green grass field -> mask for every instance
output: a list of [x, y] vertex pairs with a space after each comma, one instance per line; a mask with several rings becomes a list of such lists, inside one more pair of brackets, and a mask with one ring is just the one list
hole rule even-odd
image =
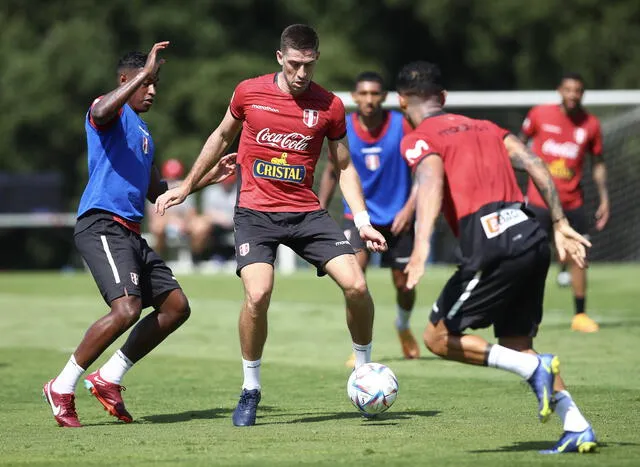
[[[229, 417], [236, 403], [242, 379], [236, 324], [242, 289], [236, 276], [193, 276], [179, 277], [193, 307], [192, 319], [126, 375], [124, 398], [136, 421], [128, 426], [112, 419], [86, 391], [78, 389], [77, 406], [84, 429], [59, 429], [41, 395], [42, 384], [58, 373], [90, 323], [107, 311], [89, 275], [81, 274], [0, 274], [0, 464], [5, 465], [284, 465], [299, 464], [479, 466], [512, 465], [640, 465], [640, 385], [638, 349], [640, 342], [640, 315], [637, 309], [639, 266], [613, 265], [592, 267], [588, 309], [603, 326], [599, 334], [585, 335], [569, 332], [572, 304], [571, 293], [549, 281], [545, 316], [536, 348], [560, 354], [563, 373], [578, 404], [593, 424], [602, 446], [595, 455], [542, 456], [536, 452], [553, 444], [562, 431], [556, 416], [546, 426], [537, 423], [535, 396], [514, 375], [497, 370], [463, 365], [432, 358], [425, 349], [419, 361], [402, 361], [393, 326], [395, 307], [388, 271], [371, 270], [369, 281], [376, 305], [373, 359], [391, 366], [400, 381], [400, 392], [394, 407], [376, 420], [366, 420], [358, 415], [346, 396], [347, 369], [343, 366], [351, 345], [345, 323], [341, 295], [330, 279], [317, 279], [310, 269], [289, 277], [278, 277], [270, 314], [270, 333], [263, 361], [263, 397], [255, 428], [234, 428]], [[412, 320], [414, 331], [421, 334], [430, 307], [451, 270], [433, 267], [427, 273]], [[102, 364], [117, 347], [112, 347], [96, 364]]]

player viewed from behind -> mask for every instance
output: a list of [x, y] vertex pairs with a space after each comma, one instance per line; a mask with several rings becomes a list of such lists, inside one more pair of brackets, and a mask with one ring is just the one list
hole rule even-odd
[[320, 205], [312, 189], [313, 176], [324, 138], [328, 140], [329, 152], [340, 170], [340, 186], [353, 212], [360, 237], [375, 251], [386, 250], [385, 238], [370, 225], [358, 176], [351, 162], [346, 136], [344, 107], [340, 99], [311, 80], [319, 55], [319, 41], [315, 30], [308, 26], [297, 24], [284, 29], [276, 56], [282, 71], [243, 81], [236, 88], [225, 116], [205, 144], [197, 160], [182, 185], [158, 198], [156, 204], [159, 212], [184, 200], [209, 168], [213, 166], [242, 128], [237, 160], [240, 179], [239, 198], [234, 220], [237, 268], [245, 289], [244, 303], [240, 314], [239, 327], [244, 375], [241, 398], [233, 414], [234, 426], [255, 425], [257, 406], [261, 398], [260, 365], [267, 334], [267, 314], [274, 281], [273, 266], [278, 245], [285, 244], [317, 268], [318, 275], [328, 274], [343, 291], [347, 307], [347, 321], [358, 366], [370, 361], [374, 307], [362, 271], [355, 258], [353, 249], [340, 229]]
[[[610, 213], [608, 193], [606, 185], [606, 169], [602, 153], [602, 140], [600, 124], [597, 118], [586, 111], [582, 105], [582, 99], [584, 92], [584, 81], [578, 73], [568, 73], [563, 76], [558, 87], [558, 91], [562, 99], [561, 104], [544, 105], [536, 106], [530, 110], [523, 124], [521, 137], [525, 143], [531, 138], [533, 139], [532, 149], [546, 164], [554, 180], [564, 210], [571, 226], [581, 234], [586, 235], [589, 228], [589, 222], [585, 211], [582, 184], [583, 168], [587, 152], [591, 154], [593, 180], [597, 188], [600, 200], [600, 204], [595, 214], [595, 227], [599, 232], [606, 226]], [[596, 332], [599, 328], [598, 324], [585, 313], [586, 287], [586, 270], [570, 264], [570, 275], [567, 279], [566, 263], [562, 262], [562, 268], [557, 281], [562, 285], [568, 283], [570, 278], [574, 295], [575, 311], [571, 327], [574, 331], [589, 332]], [[545, 230], [551, 232], [551, 216], [535, 184], [530, 179], [527, 192], [530, 207]]]
[[[137, 324], [122, 347], [98, 370], [87, 376], [84, 384], [110, 414], [127, 423], [133, 421], [121, 398], [121, 379], [130, 368], [188, 319], [190, 312], [188, 301], [171, 271], [140, 235], [140, 223], [143, 217], [145, 197], [152, 201], [168, 188], [153, 164], [155, 150], [149, 129], [139, 115], [149, 110], [155, 100], [159, 66], [164, 62], [158, 58], [158, 53], [169, 46], [169, 42], [159, 42], [153, 46], [148, 56], [137, 52], [127, 54], [120, 61], [117, 68], [119, 87], [93, 102], [85, 118], [88, 148], [89, 179], [80, 202], [74, 236], [76, 246], [87, 264], [110, 311], [91, 326], [59, 375], [44, 385], [44, 395], [59, 425], [66, 427], [81, 427], [75, 408], [75, 387], [83, 372], [121, 335], [138, 321], [144, 308], [151, 306], [155, 309]], [[205, 182], [220, 180], [234, 171], [224, 160], [205, 177]]]
[[[536, 355], [532, 345], [542, 316], [544, 288], [550, 257], [546, 234], [535, 219], [527, 213], [512, 167], [526, 171], [534, 181], [551, 213], [556, 247], [561, 258], [570, 257], [584, 268], [587, 241], [570, 227], [563, 213], [552, 178], [542, 161], [528, 150], [519, 139], [489, 121], [473, 119], [442, 111], [446, 95], [438, 66], [424, 62], [415, 62], [404, 67], [399, 74], [397, 84], [401, 108], [416, 130], [402, 140], [402, 153], [414, 169], [417, 186], [416, 237], [413, 252], [406, 269], [409, 288], [414, 287], [423, 275], [429, 248], [429, 239], [436, 219], [441, 209], [454, 234], [459, 237], [461, 255], [459, 267], [447, 283], [433, 308], [424, 335], [425, 344], [434, 353], [444, 358], [470, 364], [490, 366], [518, 374], [529, 383], [539, 401], [538, 414], [542, 422], [546, 421], [555, 407], [563, 422], [565, 431], [555, 447], [545, 452], [551, 453], [592, 451], [596, 446], [595, 435], [569, 395], [559, 374], [559, 359], [551, 354]], [[485, 328], [493, 325], [498, 344], [491, 345], [480, 336], [463, 333], [467, 329]]]
[[[419, 357], [419, 347], [410, 330], [409, 321], [416, 299], [415, 289], [407, 290], [405, 269], [413, 246], [415, 198], [411, 193], [411, 172], [400, 152], [400, 143], [403, 136], [412, 130], [400, 112], [383, 110], [382, 105], [387, 96], [382, 77], [376, 72], [362, 72], [356, 79], [352, 97], [357, 106], [357, 111], [347, 116], [347, 135], [353, 163], [361, 180], [366, 204], [373, 226], [385, 236], [389, 250], [382, 255], [382, 266], [391, 267], [393, 283], [396, 289], [397, 316], [395, 323], [405, 358], [411, 359]], [[365, 271], [369, 260], [369, 254], [353, 222], [353, 214], [344, 199], [344, 223], [345, 235], [357, 252], [356, 256], [359, 264]], [[333, 161], [329, 161], [323, 173], [319, 193], [321, 207], [328, 207], [338, 181]], [[346, 364], [353, 367], [353, 358]]]

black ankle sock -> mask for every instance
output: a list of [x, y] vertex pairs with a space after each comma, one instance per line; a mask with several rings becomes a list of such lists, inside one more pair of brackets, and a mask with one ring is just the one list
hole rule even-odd
[[585, 311], [585, 297], [574, 297], [575, 307], [575, 314], [584, 313]]

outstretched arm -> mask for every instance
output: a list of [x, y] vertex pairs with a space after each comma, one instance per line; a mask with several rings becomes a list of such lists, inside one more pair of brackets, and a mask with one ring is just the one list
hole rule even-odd
[[411, 289], [415, 287], [424, 273], [425, 263], [429, 255], [430, 241], [434, 226], [442, 206], [444, 179], [444, 168], [442, 160], [438, 155], [433, 154], [420, 161], [415, 171], [416, 213], [416, 228], [413, 251], [404, 272], [408, 275], [406, 288]]
[[164, 59], [158, 60], [157, 55], [161, 50], [166, 49], [169, 45], [169, 41], [164, 41], [155, 44], [149, 53], [145, 65], [135, 77], [121, 85], [104, 96], [92, 106], [90, 113], [92, 121], [97, 125], [105, 125], [115, 118], [122, 107], [138, 88], [147, 81], [155, 79], [159, 66], [164, 63]]
[[327, 209], [332, 199], [335, 192], [335, 189], [338, 183], [339, 175], [337, 172], [335, 165], [330, 157], [321, 176], [319, 192], [318, 197], [322, 208]]

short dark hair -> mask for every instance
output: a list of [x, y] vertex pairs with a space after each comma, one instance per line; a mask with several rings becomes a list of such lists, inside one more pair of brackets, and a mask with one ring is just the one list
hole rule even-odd
[[445, 88], [440, 69], [436, 64], [431, 63], [424, 61], [417, 61], [405, 65], [400, 71], [397, 77], [396, 86], [398, 93], [408, 95], [416, 95], [424, 97], [441, 93]]
[[118, 62], [117, 71], [119, 74], [127, 70], [134, 70], [142, 68], [145, 66], [147, 59], [147, 54], [135, 51], [132, 51], [122, 56]]
[[580, 82], [583, 86], [584, 87], [585, 86], [585, 82], [583, 77], [580, 73], [571, 71], [563, 73], [558, 84], [560, 86], [566, 80], [575, 80]]
[[316, 31], [310, 26], [302, 24], [294, 24], [285, 28], [281, 34], [280, 45], [280, 49], [283, 53], [286, 49], [305, 50], [313, 50], [317, 52], [319, 49], [319, 39]]
[[372, 71], [364, 71], [357, 75], [354, 82], [354, 90], [360, 82], [378, 82], [384, 90], [384, 86], [385, 88], [383, 77], [379, 73]]

